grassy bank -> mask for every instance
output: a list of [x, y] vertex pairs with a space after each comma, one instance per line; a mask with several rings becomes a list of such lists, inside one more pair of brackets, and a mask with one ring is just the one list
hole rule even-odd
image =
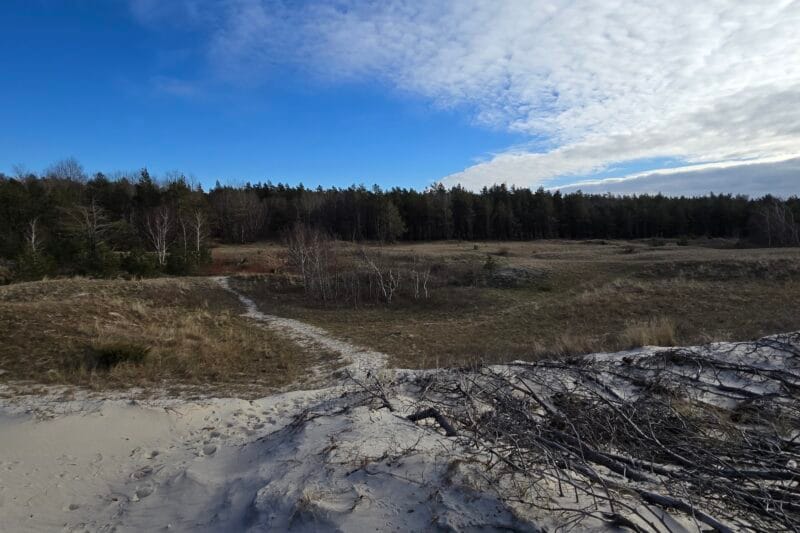
[[249, 319], [239, 316], [242, 310], [238, 300], [211, 279], [197, 278], [156, 279], [139, 281], [81, 279], [77, 278], [17, 284], [0, 287], [0, 379], [6, 381], [28, 380], [40, 383], [81, 385], [95, 388], [124, 387], [180, 387], [204, 393], [258, 394], [303, 381], [310, 374], [309, 367], [330, 355], [321, 352], [307, 353], [287, 338], [256, 326]]

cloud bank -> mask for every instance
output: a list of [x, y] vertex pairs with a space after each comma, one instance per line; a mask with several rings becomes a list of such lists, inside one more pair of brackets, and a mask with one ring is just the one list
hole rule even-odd
[[773, 162], [710, 164], [690, 166], [682, 168], [649, 171], [622, 178], [612, 178], [592, 181], [588, 180], [556, 188], [564, 192], [582, 191], [586, 193], [639, 194], [654, 194], [700, 196], [712, 193], [722, 193], [741, 194], [753, 197], [761, 196], [767, 193], [784, 198], [800, 194], [800, 157], [788, 160]]
[[590, 175], [616, 163], [649, 158], [676, 158], [690, 164], [739, 161], [772, 161], [800, 156], [800, 5], [798, 0], [751, 0], [746, 2], [679, 0], [669, 2], [646, 0], [428, 0], [283, 2], [262, 0], [182, 1], [175, 3], [176, 14], [165, 13], [164, 3], [135, 0], [134, 11], [143, 21], [184, 19], [207, 30], [206, 56], [220, 76], [244, 83], [258, 83], [274, 63], [289, 62], [331, 80], [376, 79], [398, 90], [421, 95], [445, 108], [465, 108], [479, 124], [529, 135], [537, 144], [492, 155], [488, 160], [443, 178], [446, 183], [476, 188], [499, 181], [522, 186], [552, 185], [555, 178]]

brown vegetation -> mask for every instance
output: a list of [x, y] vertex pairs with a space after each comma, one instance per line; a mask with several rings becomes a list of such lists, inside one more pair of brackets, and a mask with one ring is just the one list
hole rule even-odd
[[[416, 300], [407, 296], [412, 285], [408, 276], [401, 280], [407, 295], [394, 298], [391, 305], [373, 303], [357, 307], [347, 304], [324, 304], [303, 299], [302, 282], [286, 262], [271, 275], [240, 278], [235, 282], [268, 312], [308, 321], [352, 341], [392, 355], [390, 365], [402, 367], [428, 367], [458, 365], [477, 360], [497, 362], [625, 349], [643, 345], [693, 345], [715, 340], [749, 340], [769, 334], [800, 329], [800, 254], [797, 249], [735, 249], [719, 241], [704, 246], [663, 240], [656, 244], [649, 241], [548, 241], [496, 243], [448, 242], [367, 247], [367, 253], [398, 269], [407, 269], [415, 261], [430, 265], [429, 298]], [[338, 243], [339, 262], [358, 261], [360, 246]], [[492, 283], [492, 272], [504, 272], [520, 283]], [[270, 253], [285, 257], [283, 250], [271, 246]]]
[[31, 380], [36, 382], [77, 384], [95, 388], [140, 386], [150, 388], [154, 386], [192, 388], [204, 393], [262, 395], [272, 390], [302, 381], [311, 375], [309, 368], [320, 359], [335, 359], [323, 351], [316, 351], [313, 357], [287, 338], [258, 327], [241, 315], [240, 302], [210, 279], [190, 278], [136, 281], [114, 280], [93, 280], [74, 278], [0, 286], [0, 367], [2, 380]]
[[[422, 367], [459, 366], [477, 361], [502, 362], [627, 349], [645, 345], [693, 345], [715, 340], [747, 340], [779, 332], [800, 330], [800, 255], [797, 249], [737, 249], [670, 242], [613, 241], [504, 243], [457, 242], [379, 246], [326, 241], [327, 265], [320, 272], [337, 276], [324, 298], [310, 297], [302, 274], [288, 247], [274, 243], [214, 248], [213, 265], [223, 270], [260, 273], [233, 278], [231, 285], [253, 298], [264, 312], [301, 320], [329, 330], [333, 335], [390, 355], [390, 367]], [[242, 305], [211, 279], [181, 278], [134, 281], [75, 278], [0, 286], [0, 379], [111, 386], [190, 384], [216, 384], [223, 390], [246, 385], [252, 390], [281, 387], [310, 378], [312, 366], [338, 358], [317, 349], [313, 353], [239, 315]]]

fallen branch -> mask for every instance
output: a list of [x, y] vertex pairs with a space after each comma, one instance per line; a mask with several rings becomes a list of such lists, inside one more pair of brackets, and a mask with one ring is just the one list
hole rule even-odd
[[433, 418], [445, 432], [445, 435], [449, 437], [454, 436], [458, 436], [458, 433], [452, 425], [440, 412], [433, 408], [428, 408], [408, 416], [407, 419], [412, 422], [416, 422], [424, 419]]

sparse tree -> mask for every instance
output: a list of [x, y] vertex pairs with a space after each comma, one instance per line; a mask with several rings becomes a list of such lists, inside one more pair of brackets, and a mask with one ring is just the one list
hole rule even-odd
[[382, 298], [386, 304], [391, 304], [394, 296], [400, 286], [401, 278], [401, 274], [400, 269], [389, 267], [385, 267], [379, 266], [375, 260], [367, 254], [366, 250], [362, 249], [360, 255], [363, 262], [370, 272], [372, 277], [378, 288]]
[[78, 182], [83, 182], [87, 179], [83, 167], [77, 159], [73, 157], [69, 157], [58, 161], [52, 164], [45, 172], [47, 177]]
[[796, 222], [794, 214], [787, 204], [776, 200], [768, 197], [755, 211], [751, 220], [753, 239], [770, 247], [777, 246], [795, 246], [800, 245], [800, 225]]
[[172, 230], [172, 219], [169, 208], [162, 206], [148, 213], [145, 219], [145, 229], [147, 238], [156, 254], [158, 264], [163, 267], [167, 261], [167, 253], [170, 242]]
[[195, 253], [200, 254], [204, 243], [208, 236], [208, 222], [205, 213], [200, 209], [195, 209], [192, 213], [189, 224], [190, 224], [191, 229], [194, 241], [194, 248]]
[[430, 266], [419, 264], [416, 258], [415, 259], [414, 264], [411, 270], [411, 277], [414, 283], [414, 298], [418, 300], [422, 294], [426, 300], [429, 298], [428, 284], [430, 279], [431, 270]]
[[83, 239], [90, 254], [93, 255], [97, 252], [98, 246], [104, 242], [105, 236], [110, 227], [107, 215], [105, 211], [93, 197], [88, 204], [82, 205], [76, 205], [66, 210], [66, 213], [68, 217], [67, 226], [70, 231]]
[[212, 203], [223, 239], [230, 242], [252, 242], [258, 238], [267, 221], [268, 212], [266, 203], [261, 199], [255, 191], [226, 188], [215, 192], [212, 196]]
[[304, 290], [307, 296], [316, 298], [326, 301], [330, 300], [333, 296], [336, 279], [335, 264], [335, 254], [330, 237], [320, 231], [297, 223], [287, 235], [287, 247], [289, 263], [298, 270], [303, 279]]
[[38, 217], [33, 217], [28, 223], [25, 235], [25, 240], [28, 250], [33, 256], [37, 256], [40, 254], [42, 246], [42, 239], [39, 221]]

